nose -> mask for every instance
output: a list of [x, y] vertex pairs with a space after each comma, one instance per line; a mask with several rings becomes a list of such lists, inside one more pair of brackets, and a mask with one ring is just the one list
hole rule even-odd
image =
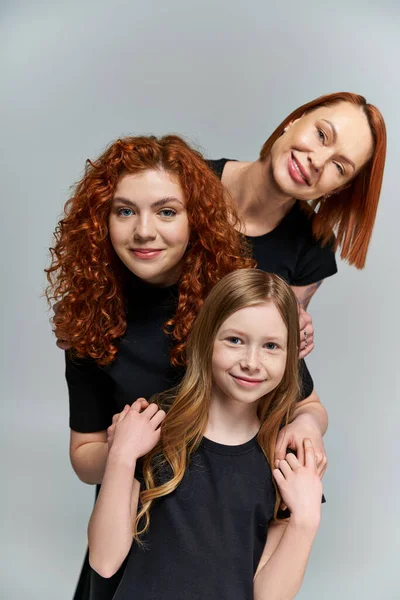
[[258, 348], [254, 347], [248, 347], [245, 352], [240, 362], [241, 368], [251, 373], [257, 372], [260, 368], [260, 353]]
[[329, 148], [325, 147], [321, 147], [316, 151], [309, 154], [308, 160], [313, 171], [319, 174], [323, 169], [327, 161], [331, 158], [332, 152]]
[[137, 218], [135, 225], [134, 234], [134, 240], [143, 242], [155, 239], [157, 234], [155, 226], [153, 220], [150, 215], [142, 215]]

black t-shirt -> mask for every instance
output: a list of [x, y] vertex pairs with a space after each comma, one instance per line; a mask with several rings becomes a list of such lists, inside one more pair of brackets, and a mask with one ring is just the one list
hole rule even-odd
[[120, 341], [117, 357], [110, 366], [101, 367], [94, 360], [71, 358], [69, 352], [66, 353], [66, 378], [69, 392], [70, 410], [70, 428], [76, 431], [86, 433], [104, 430], [111, 424], [112, 416], [121, 411], [126, 404], [131, 404], [139, 397], [149, 398], [154, 394], [175, 386], [183, 376], [183, 369], [172, 367], [170, 363], [170, 339], [163, 331], [164, 324], [173, 316], [176, 309], [178, 294], [177, 285], [165, 288], [151, 286], [132, 275], [129, 281], [127, 292], [127, 326], [126, 333]]
[[[153, 394], [167, 390], [179, 383], [184, 373], [185, 369], [171, 366], [170, 357], [171, 339], [163, 330], [164, 323], [175, 314], [178, 295], [178, 289], [176, 285], [166, 288], [158, 288], [145, 283], [132, 275], [128, 286], [127, 319], [127, 331], [120, 341], [118, 355], [111, 365], [104, 367], [99, 366], [94, 360], [71, 358], [69, 352], [66, 352], [66, 378], [69, 392], [70, 414], [70, 428], [77, 432], [88, 433], [104, 430], [111, 424], [112, 416], [122, 410], [126, 404], [131, 404], [139, 397], [150, 398]], [[304, 361], [300, 361], [300, 370], [302, 381], [302, 391], [300, 399], [308, 397], [313, 389], [313, 382]]]
[[[76, 432], [87, 433], [105, 430], [111, 423], [113, 415], [142, 396], [148, 399], [153, 394], [171, 388], [179, 382], [183, 374], [183, 369], [171, 367], [169, 357], [171, 339], [163, 332], [163, 326], [175, 313], [178, 294], [177, 286], [158, 288], [147, 284], [132, 276], [128, 287], [127, 298], [127, 330], [120, 342], [117, 358], [110, 366], [100, 367], [94, 360], [72, 358], [66, 352], [66, 377], [69, 391], [70, 413], [70, 427]], [[306, 285], [336, 272], [336, 266], [333, 253], [330, 249], [321, 249], [312, 237], [310, 222], [296, 205], [275, 230], [257, 238], [248, 238], [252, 245], [255, 259], [262, 270], [276, 273], [293, 285]], [[122, 573], [122, 569], [110, 580], [103, 579], [90, 569], [86, 560], [75, 600], [86, 600], [88, 591], [81, 593], [81, 584], [89, 578], [90, 600], [110, 600]], [[300, 361], [302, 388], [300, 399], [308, 397], [313, 390], [313, 381], [304, 361]], [[210, 161], [215, 169], [219, 169], [220, 177], [227, 158], [219, 161]], [[325, 261], [321, 257], [326, 255], [330, 259]], [[312, 260], [313, 254], [317, 255], [318, 260]]]
[[[155, 501], [151, 511], [150, 527], [143, 538], [144, 548], [134, 542], [131, 548], [123, 577], [113, 600], [143, 599], [148, 600], [251, 600], [253, 596], [253, 579], [266, 541], [268, 526], [273, 516], [275, 497], [271, 471], [267, 461], [255, 438], [239, 446], [226, 446], [204, 438], [194, 454], [181, 483], [174, 492]], [[134, 475], [141, 481], [140, 473]]]
[[[158, 288], [147, 284], [132, 275], [128, 288], [127, 309], [127, 330], [120, 342], [119, 349], [116, 359], [110, 366], [102, 367], [92, 360], [71, 358], [66, 351], [66, 376], [69, 392], [70, 414], [70, 428], [78, 432], [87, 433], [104, 430], [111, 424], [112, 416], [141, 396], [149, 399], [152, 394], [171, 388], [179, 382], [183, 375], [183, 369], [170, 366], [170, 339], [163, 331], [164, 324], [175, 313], [178, 294], [177, 286], [166, 288]], [[125, 563], [111, 579], [103, 578], [91, 569], [86, 554], [74, 600], [111, 600], [124, 572]], [[300, 361], [303, 385], [301, 399], [308, 397], [313, 389], [313, 382], [304, 361]]]
[[[297, 201], [275, 229], [268, 233], [260, 236], [246, 236], [252, 248], [252, 253], [257, 263], [258, 268], [264, 271], [274, 273], [285, 279], [291, 286], [305, 286], [319, 281], [336, 273], [337, 267], [332, 242], [323, 247], [320, 242], [315, 239], [312, 232], [312, 219], [301, 209], [300, 201]], [[233, 159], [208, 160], [207, 162], [220, 179], [226, 164]]]

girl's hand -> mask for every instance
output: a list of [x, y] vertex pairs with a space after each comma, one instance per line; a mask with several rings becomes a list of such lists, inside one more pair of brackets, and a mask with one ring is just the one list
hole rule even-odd
[[298, 304], [299, 319], [300, 335], [300, 349], [299, 358], [302, 359], [306, 357], [314, 348], [314, 329], [312, 319], [310, 315]]
[[160, 437], [160, 425], [167, 414], [158, 408], [157, 404], [151, 403], [142, 411], [142, 400], [138, 399], [130, 408], [125, 407], [118, 417], [113, 435], [110, 452], [123, 458], [130, 464], [134, 463], [138, 458], [148, 453], [157, 443]]
[[294, 522], [300, 525], [318, 527], [321, 513], [322, 484], [317, 472], [315, 456], [314, 450], [310, 439], [304, 439], [304, 446], [305, 462], [304, 467], [293, 454], [288, 454], [285, 459], [276, 461], [276, 467], [273, 471], [273, 475], [281, 493], [283, 501], [289, 509]]
[[[130, 408], [130, 405], [126, 405], [121, 413], [117, 413], [113, 416], [112, 420], [112, 424], [108, 427], [107, 432], [107, 436], [108, 448], [110, 451], [113, 441], [115, 432], [116, 424], [118, 423], [120, 415], [127, 412]], [[146, 409], [149, 404], [147, 400], [143, 398], [139, 398], [132, 404], [132, 408], [136, 403], [141, 403], [141, 410]]]
[[322, 479], [327, 467], [327, 459], [325, 451], [324, 444], [320, 429], [312, 415], [302, 414], [296, 417], [293, 422], [281, 429], [278, 436], [276, 445], [274, 458], [281, 460], [285, 458], [288, 449], [295, 451], [298, 460], [301, 465], [305, 465], [304, 444], [305, 438], [310, 439], [314, 450], [318, 476]]

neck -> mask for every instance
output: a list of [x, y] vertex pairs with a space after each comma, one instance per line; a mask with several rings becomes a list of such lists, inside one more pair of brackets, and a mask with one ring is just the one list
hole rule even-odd
[[257, 410], [258, 402], [247, 404], [243, 404], [226, 397], [220, 396], [213, 391], [211, 397], [208, 421], [204, 436], [218, 443], [229, 445], [238, 445], [246, 442], [256, 435], [260, 427], [260, 423], [257, 414]]
[[232, 169], [230, 177], [226, 180], [226, 185], [238, 209], [240, 217], [244, 222], [247, 235], [252, 235], [251, 230], [263, 228], [265, 233], [275, 228], [294, 205], [295, 199], [282, 192], [277, 186], [272, 176], [269, 158], [262, 162], [258, 160], [251, 163], [230, 163], [235, 165]]

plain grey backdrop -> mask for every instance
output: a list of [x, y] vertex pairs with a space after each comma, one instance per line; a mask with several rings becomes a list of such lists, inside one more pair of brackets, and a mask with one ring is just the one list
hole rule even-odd
[[87, 521], [93, 504], [94, 488], [78, 481], [68, 460], [68, 401], [64, 378], [63, 353], [56, 348], [42, 294], [51, 235], [69, 194], [69, 186], [80, 178], [86, 157], [96, 157], [111, 140], [126, 134], [177, 132], [199, 145], [210, 158], [228, 157], [253, 160], [270, 131], [295, 107], [323, 93], [346, 90], [362, 93], [383, 112], [388, 128], [388, 155], [382, 197], [366, 268], [362, 273], [341, 263], [338, 275], [326, 281], [310, 305], [316, 332], [316, 349], [308, 361], [319, 393], [331, 416], [326, 441], [329, 465], [324, 481], [327, 503], [300, 597], [308, 600], [375, 599], [393, 600], [399, 597], [399, 387], [399, 201], [400, 11], [396, 0], [367, 1], [226, 1], [210, 0], [46, 2], [3, 0], [0, 10], [1, 110], [1, 322], [2, 472], [1, 596], [10, 600], [71, 600], [85, 550]]

